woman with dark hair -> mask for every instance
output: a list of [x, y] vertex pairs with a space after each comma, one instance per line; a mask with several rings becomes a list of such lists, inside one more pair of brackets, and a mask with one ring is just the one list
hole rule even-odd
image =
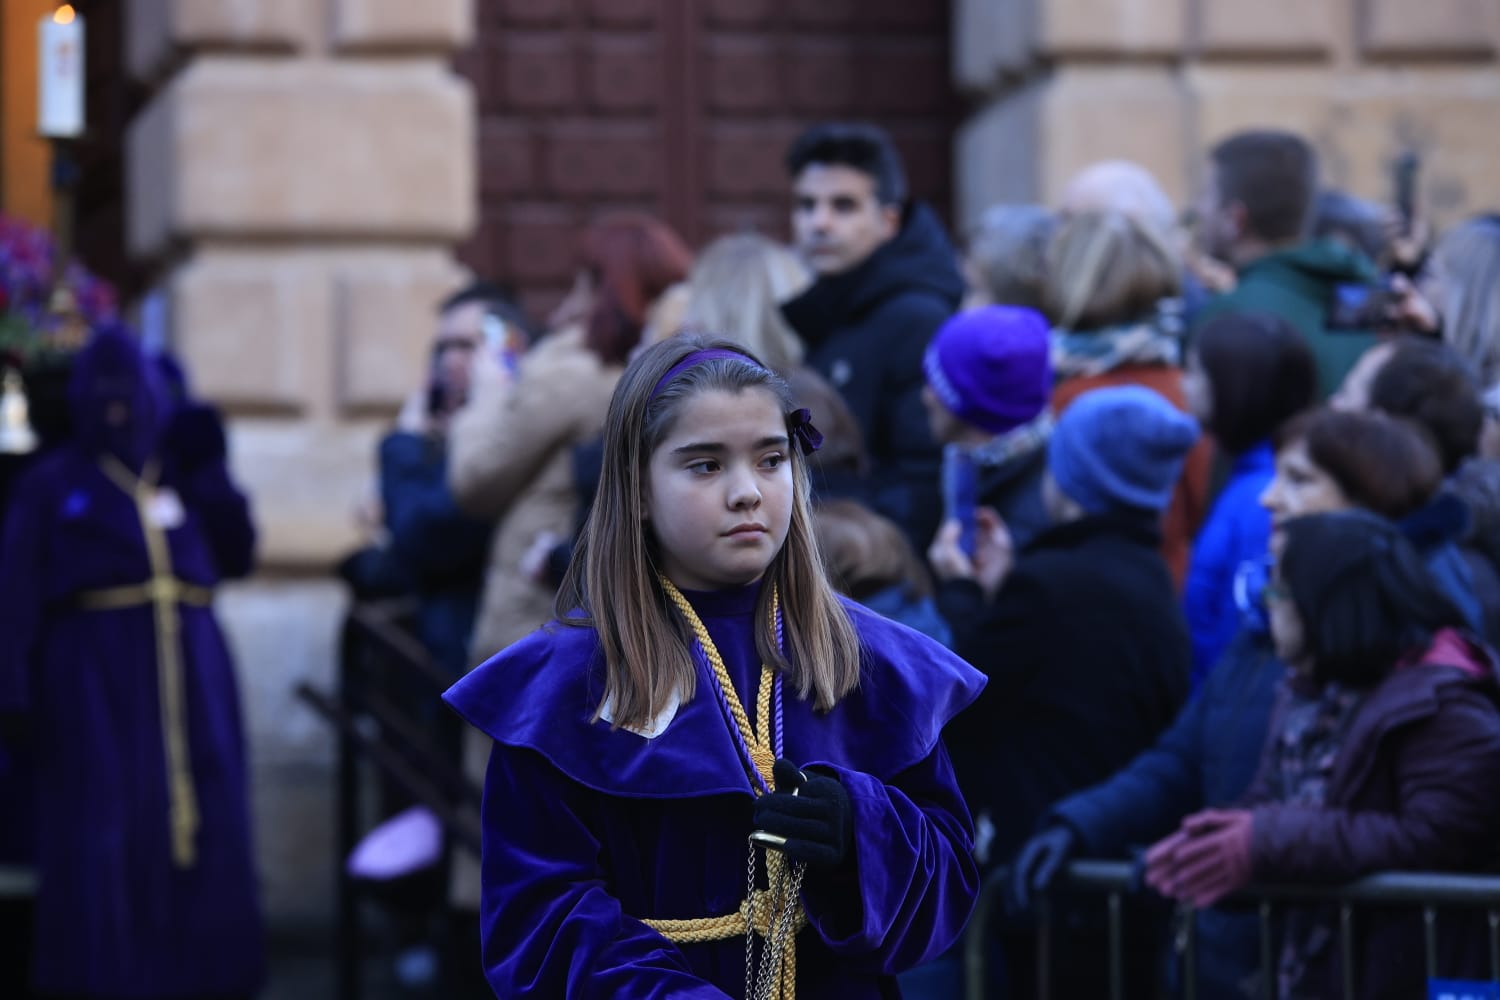
[[1317, 383], [1316, 362], [1302, 335], [1283, 320], [1267, 314], [1228, 313], [1208, 321], [1190, 353], [1183, 387], [1191, 410], [1232, 463], [1226, 481], [1194, 545], [1183, 595], [1184, 610], [1193, 639], [1192, 689], [1197, 689], [1239, 630], [1239, 618], [1234, 599], [1234, 577], [1243, 562], [1265, 558], [1271, 521], [1258, 499], [1273, 478], [1274, 462], [1271, 437], [1284, 422], [1316, 403]]
[[[1403, 531], [1422, 554], [1427, 568], [1463, 616], [1468, 627], [1483, 634], [1486, 615], [1475, 588], [1473, 571], [1455, 542], [1469, 516], [1464, 501], [1438, 493], [1444, 483], [1440, 452], [1435, 449], [1433, 435], [1421, 424], [1376, 411], [1362, 414], [1342, 413], [1287, 428], [1285, 445], [1278, 453], [1278, 472], [1286, 468], [1261, 499], [1271, 513], [1273, 525], [1298, 515], [1296, 493], [1319, 480], [1306, 470], [1320, 469], [1330, 481], [1361, 480], [1370, 484], [1372, 504], [1364, 506], [1400, 522]], [[1385, 441], [1382, 456], [1366, 448], [1348, 448], [1344, 438], [1351, 435], [1372, 442], [1377, 437]], [[1406, 433], [1396, 436], [1375, 432], [1373, 422], [1387, 421], [1405, 427]], [[1417, 496], [1426, 498], [1421, 504], [1411, 505]]]
[[[1285, 544], [1267, 594], [1276, 649], [1291, 670], [1278, 696], [1257, 780], [1236, 808], [1199, 811], [1147, 853], [1146, 883], [1164, 894], [1196, 908], [1208, 907], [1251, 881], [1339, 883], [1385, 869], [1477, 870], [1495, 858], [1500, 825], [1500, 692], [1493, 655], [1461, 630], [1463, 619], [1395, 525], [1364, 513], [1340, 513], [1298, 518], [1284, 525]], [[1421, 996], [1428, 981], [1417, 914], [1376, 912], [1362, 920], [1352, 974], [1357, 995], [1371, 999]], [[1287, 912], [1276, 972], [1278, 997], [1329, 996], [1338, 994], [1342, 966], [1335, 947], [1337, 915], [1331, 907], [1307, 907]], [[1438, 936], [1437, 975], [1478, 979], [1488, 972], [1482, 927], [1458, 920]]]
[[1500, 642], [1500, 565], [1489, 552], [1482, 524], [1492, 518], [1489, 496], [1472, 488], [1483, 468], [1472, 468], [1470, 475], [1460, 476], [1460, 470], [1488, 464], [1476, 458], [1485, 414], [1473, 368], [1448, 345], [1423, 338], [1405, 337], [1371, 348], [1358, 363], [1335, 398], [1343, 408], [1375, 410], [1412, 421], [1426, 431], [1439, 450], [1448, 482], [1434, 502], [1408, 519], [1405, 533], [1429, 555], [1428, 568], [1459, 603], [1473, 628], [1479, 629], [1490, 643]]
[[[1260, 602], [1268, 574], [1265, 561], [1244, 563], [1234, 582], [1242, 627], [1217, 666], [1157, 742], [1111, 778], [1056, 803], [1043, 819], [1042, 828], [1016, 856], [1009, 900], [1014, 909], [1027, 909], [1035, 892], [1046, 889], [1066, 861], [1075, 855], [1118, 856], [1170, 833], [1186, 814], [1235, 802], [1250, 785], [1265, 741], [1274, 695], [1285, 669], [1271, 642], [1266, 611]], [[1441, 483], [1440, 460], [1426, 438], [1410, 424], [1377, 414], [1341, 413], [1323, 409], [1293, 419], [1278, 432], [1275, 474], [1262, 499], [1271, 518], [1274, 547], [1293, 518], [1357, 508], [1395, 521], [1427, 504]], [[1253, 915], [1211, 910], [1196, 914], [1200, 995], [1218, 997], [1258, 996], [1243, 985], [1258, 963], [1258, 919]]]

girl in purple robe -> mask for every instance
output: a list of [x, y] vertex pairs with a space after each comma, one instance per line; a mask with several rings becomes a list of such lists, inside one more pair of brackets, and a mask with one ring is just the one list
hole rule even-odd
[[944, 724], [978, 695], [983, 678], [935, 642], [835, 596], [822, 568], [808, 509], [807, 455], [820, 440], [803, 410], [792, 414], [783, 381], [737, 347], [683, 336], [649, 347], [625, 374], [609, 407], [600, 490], [579, 552], [559, 593], [557, 619], [475, 669], [445, 696], [463, 716], [494, 739], [483, 804], [482, 955], [487, 978], [498, 997], [886, 997], [898, 995], [894, 975], [943, 952], [960, 935], [978, 891], [971, 822], [939, 736]]
[[0, 712], [27, 719], [36, 769], [38, 886], [33, 981], [39, 995], [93, 998], [233, 998], [253, 995], [262, 980], [262, 934], [250, 843], [243, 733], [230, 656], [210, 607], [211, 589], [220, 578], [249, 572], [254, 538], [246, 502], [227, 477], [222, 427], [212, 409], [189, 403], [171, 404], [158, 375], [128, 331], [101, 329], [77, 358], [69, 395], [75, 435], [28, 468], [12, 497], [7, 515], [0, 589]]

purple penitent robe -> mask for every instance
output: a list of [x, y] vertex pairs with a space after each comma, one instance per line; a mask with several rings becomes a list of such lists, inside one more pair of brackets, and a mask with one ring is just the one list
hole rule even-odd
[[[35, 776], [37, 892], [33, 984], [41, 993], [108, 998], [225, 998], [253, 996], [263, 978], [262, 932], [250, 841], [246, 764], [240, 710], [229, 651], [204, 595], [221, 577], [248, 570], [254, 538], [245, 498], [231, 485], [220, 457], [185, 463], [166, 455], [156, 492], [170, 576], [196, 595], [174, 605], [182, 699], [177, 713], [164, 708], [160, 609], [147, 601], [116, 598], [117, 607], [101, 607], [88, 596], [137, 587], [155, 575], [140, 507], [119, 480], [156, 466], [146, 455], [157, 435], [142, 434], [136, 447], [84, 433], [32, 465], [15, 489], [7, 515], [0, 583], [0, 711], [28, 716]], [[106, 354], [84, 352], [77, 381], [106, 395], [122, 392], [137, 418], [160, 403], [141, 390], [141, 360], [129, 343], [108, 341]], [[180, 785], [174, 799], [167, 739], [172, 716], [181, 721]], [[173, 844], [172, 808], [185, 795], [197, 819]], [[109, 401], [81, 390], [74, 400], [86, 411]]]
[[[651, 738], [592, 719], [603, 690], [603, 659], [594, 630], [551, 624], [485, 662], [445, 695], [464, 717], [495, 739], [484, 796], [482, 943], [485, 971], [496, 996], [720, 998], [744, 994], [745, 938], [677, 945], [645, 925], [641, 919], [688, 919], [732, 914], [744, 896], [753, 796], [743, 763], [702, 663], [696, 693], [658, 723]], [[853, 807], [853, 857], [836, 871], [808, 870], [801, 892], [810, 925], [796, 937], [797, 990], [801, 997], [863, 998], [897, 995], [893, 976], [940, 953], [958, 938], [975, 900], [980, 880], [971, 855], [972, 826], [939, 735], [944, 724], [979, 694], [983, 677], [929, 638], [848, 603], [863, 649], [860, 685], [831, 711], [822, 714], [784, 687], [784, 755], [798, 765], [825, 768], [844, 784]], [[721, 651], [742, 703], [753, 708], [760, 670], [752, 630], [757, 587], [688, 596]]]

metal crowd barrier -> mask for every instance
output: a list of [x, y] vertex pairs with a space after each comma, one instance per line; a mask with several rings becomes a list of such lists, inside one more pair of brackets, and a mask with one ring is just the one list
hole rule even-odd
[[306, 683], [298, 684], [296, 695], [332, 725], [338, 735], [336, 811], [337, 997], [341, 1000], [357, 1000], [362, 994], [361, 958], [364, 938], [360, 918], [361, 886], [347, 872], [344, 862], [364, 832], [360, 762], [366, 760], [403, 792], [435, 813], [449, 840], [478, 854], [481, 836], [479, 809], [482, 790], [463, 774], [462, 767], [439, 752], [404, 711], [380, 690], [378, 673], [398, 674], [431, 688], [434, 700], [451, 682], [416, 639], [398, 624], [407, 607], [401, 600], [355, 604], [346, 617], [341, 638], [337, 692], [328, 692]]
[[[1348, 1000], [1356, 998], [1354, 926], [1356, 906], [1408, 906], [1421, 909], [1428, 979], [1437, 977], [1437, 910], [1454, 908], [1487, 910], [1490, 981], [1500, 984], [1500, 876], [1418, 872], [1384, 872], [1341, 885], [1258, 884], [1247, 887], [1225, 902], [1254, 905], [1259, 917], [1262, 997], [1273, 1000], [1275, 951], [1272, 930], [1273, 909], [1277, 903], [1330, 904], [1338, 906], [1343, 996]], [[1058, 876], [1057, 887], [1072, 893], [1102, 893], [1106, 895], [1110, 1000], [1124, 1000], [1123, 908], [1126, 896], [1139, 890], [1138, 870], [1129, 861], [1074, 861]], [[989, 954], [990, 919], [1010, 872], [1007, 868], [994, 870], [984, 883], [964, 941], [967, 1000], [985, 1000]], [[1037, 899], [1037, 936], [1038, 1000], [1049, 1000], [1053, 944], [1049, 897]], [[1195, 920], [1187, 919], [1182, 991], [1186, 1000], [1198, 1000]]]

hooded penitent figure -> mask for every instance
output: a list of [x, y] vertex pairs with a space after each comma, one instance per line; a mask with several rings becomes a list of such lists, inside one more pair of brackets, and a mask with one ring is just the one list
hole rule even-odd
[[159, 372], [126, 329], [110, 328], [98, 331], [76, 360], [70, 391], [74, 436], [26, 470], [7, 511], [0, 593], [0, 711], [25, 723], [35, 761], [38, 892], [36, 906], [34, 988], [47, 995], [148, 998], [249, 997], [263, 979], [262, 933], [250, 842], [244, 741], [232, 662], [211, 608], [212, 588], [220, 579], [249, 572], [254, 538], [247, 503], [228, 478], [222, 425], [212, 408], [170, 398]]

